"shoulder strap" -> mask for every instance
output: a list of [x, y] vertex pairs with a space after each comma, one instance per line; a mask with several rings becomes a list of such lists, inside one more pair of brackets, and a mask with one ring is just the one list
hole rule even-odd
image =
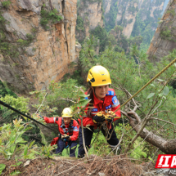
[[[72, 133], [73, 131], [73, 127], [72, 129], [73, 124], [73, 120], [71, 120], [71, 121], [68, 128], [68, 133]], [[62, 122], [60, 127], [63, 129], [64, 134], [67, 134], [67, 132], [65, 128], [65, 124], [63, 119], [62, 117]]]
[[73, 120], [72, 119], [69, 125], [68, 131], [69, 133], [73, 132], [73, 127], [72, 129], [73, 124]]

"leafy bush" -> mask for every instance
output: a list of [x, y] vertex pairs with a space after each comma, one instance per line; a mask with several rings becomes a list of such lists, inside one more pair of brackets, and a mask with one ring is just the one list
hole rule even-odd
[[81, 16], [78, 15], [77, 20], [76, 26], [76, 30], [81, 31], [79, 30], [84, 31], [85, 30], [84, 26], [84, 22]]
[[10, 0], [6, 1], [1, 2], [1, 3], [4, 8], [8, 8], [10, 6], [11, 2]]
[[116, 23], [116, 19], [118, 11], [117, 1], [116, 0], [112, 0], [111, 2], [111, 6], [109, 12], [107, 14], [106, 13], [104, 17], [105, 27], [106, 31], [108, 32], [115, 27]]
[[33, 141], [29, 143], [22, 138], [23, 134], [27, 131], [30, 130], [30, 123], [27, 124], [25, 123], [20, 119], [21, 120], [14, 120], [12, 125], [10, 122], [9, 124], [5, 124], [1, 127], [0, 128], [0, 155], [3, 155], [5, 159], [9, 160], [10, 159], [14, 159], [17, 161], [20, 159], [33, 159], [38, 156], [44, 157], [48, 158], [51, 157], [51, 151], [56, 147], [47, 144], [46, 141], [45, 137], [42, 135], [42, 142], [46, 145], [43, 147], [38, 147]]
[[167, 12], [165, 13], [172, 14], [170, 15], [175, 16], [175, 10], [173, 9], [171, 10], [167, 10]]
[[46, 10], [42, 9], [41, 12], [41, 17], [40, 24], [45, 28], [43, 29], [48, 30], [49, 28], [48, 24], [50, 21], [52, 25], [53, 24], [60, 22], [62, 19], [63, 18], [59, 15], [58, 14], [58, 13], [56, 9], [51, 10], [50, 12]]
[[97, 26], [93, 31], [92, 29], [90, 33], [96, 38], [99, 39], [100, 52], [105, 50], [105, 48], [107, 44], [107, 34], [106, 30], [102, 27], [101, 26]]
[[168, 28], [166, 28], [162, 30], [160, 34], [162, 39], [168, 40], [172, 40], [173, 39], [172, 35], [173, 36], [171, 32]]
[[[76, 106], [80, 107], [84, 105], [87, 101], [87, 99], [85, 103], [84, 101], [84, 97], [85, 95], [81, 92], [83, 91], [84, 93], [85, 89], [83, 86], [79, 87], [76, 85], [78, 85], [77, 80], [72, 79], [68, 79], [64, 82], [56, 83], [53, 81], [50, 83], [49, 87], [49, 91], [47, 91], [47, 95], [45, 99], [45, 100], [40, 108], [39, 112], [47, 114], [47, 116], [58, 116], [60, 115], [63, 108], [76, 105]], [[39, 104], [34, 105], [34, 107], [38, 108], [43, 100], [46, 94], [46, 91], [33, 91], [35, 92], [31, 92], [31, 94], [35, 94], [39, 99]], [[81, 102], [81, 97], [83, 97], [82, 104], [80, 104]]]
[[111, 151], [111, 150], [103, 134], [102, 133], [103, 132], [98, 133], [94, 133], [93, 136], [91, 143], [91, 147], [89, 151], [90, 156], [91, 154], [95, 154], [99, 156], [104, 156], [108, 155]]
[[[5, 124], [1, 127], [0, 128], [0, 133], [1, 137], [0, 144], [0, 152], [1, 156], [3, 153], [4, 158], [8, 159], [8, 160], [14, 156], [15, 155], [19, 154], [20, 151], [20, 153], [20, 157], [24, 156], [27, 154], [28, 144], [26, 148], [25, 146], [24, 144], [27, 142], [23, 140], [22, 136], [25, 131], [29, 130], [29, 127], [25, 127], [19, 123], [23, 122], [21, 121], [23, 120], [16, 121], [18, 120], [14, 120], [13, 122], [14, 126], [11, 125], [13, 124]], [[29, 147], [30, 149], [34, 142], [33, 141]], [[26, 150], [23, 149], [27, 148], [26, 149]], [[20, 150], [25, 150], [23, 151]]]
[[3, 97], [8, 94], [16, 98], [17, 98], [17, 95], [9, 89], [5, 82], [0, 81], [0, 97]]
[[[15, 108], [22, 112], [23, 113], [28, 113], [29, 111], [28, 107], [28, 103], [29, 99], [22, 97], [20, 97], [16, 98], [9, 95], [4, 96], [6, 97], [1, 97], [0, 100], [8, 104], [14, 108]], [[0, 106], [2, 113], [3, 111], [2, 115], [4, 119], [5, 118], [7, 120], [11, 121], [17, 117], [18, 116], [14, 114], [17, 114], [13, 112], [15, 111], [9, 110], [5, 107], [4, 106]]]
[[22, 46], [20, 47], [27, 46], [33, 41], [34, 37], [32, 34], [26, 34], [26, 38], [28, 38], [26, 40], [20, 39], [17, 40], [17, 44], [18, 42], [20, 46]]

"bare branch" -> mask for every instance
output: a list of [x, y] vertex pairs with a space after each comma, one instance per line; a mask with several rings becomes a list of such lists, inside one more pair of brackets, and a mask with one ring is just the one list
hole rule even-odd
[[170, 140], [166, 140], [158, 135], [154, 134], [154, 133], [147, 130], [148, 129], [143, 128], [143, 129], [141, 132], [142, 124], [136, 124], [136, 119], [135, 121], [132, 117], [130, 123], [130, 124], [137, 133], [139, 133], [140, 137], [144, 138], [142, 139], [146, 138], [146, 141], [157, 147], [162, 151], [167, 154], [167, 153], [170, 154], [175, 154], [176, 139]]
[[57, 100], [62, 100], [69, 101], [75, 103], [77, 103], [71, 99], [67, 98], [60, 98]]
[[41, 104], [35, 113], [36, 115], [43, 104], [45, 99], [47, 95], [47, 94], [46, 92], [45, 96], [44, 96]]
[[151, 117], [150, 116], [149, 120], [156, 120], [165, 122], [170, 124], [176, 126], [176, 124], [172, 123], [168, 121], [157, 118]]

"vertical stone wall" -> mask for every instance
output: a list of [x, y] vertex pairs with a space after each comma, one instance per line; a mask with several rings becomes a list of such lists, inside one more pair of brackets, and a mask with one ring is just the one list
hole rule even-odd
[[166, 56], [175, 49], [176, 49], [176, 0], [170, 0], [168, 5], [165, 11], [163, 16], [160, 21], [156, 31], [152, 40], [150, 46], [148, 50], [149, 60], [151, 60], [153, 62], [159, 61], [162, 57]]
[[[77, 15], [77, 0], [11, 0], [11, 5], [7, 8], [3, 7], [2, 3], [0, 3], [1, 15], [5, 20], [4, 26], [0, 25], [0, 32], [4, 34], [6, 38], [6, 42], [10, 45], [12, 44], [16, 46], [16, 50], [19, 54], [18, 56], [12, 55], [8, 55], [4, 52], [1, 51], [0, 60], [0, 79], [5, 82], [12, 87], [17, 91], [22, 92], [28, 92], [31, 90], [35, 90], [46, 89], [52, 80], [59, 81], [65, 74], [75, 70], [69, 67], [70, 63], [75, 62], [77, 63], [80, 49], [80, 45], [76, 45], [75, 35], [75, 31]], [[62, 18], [61, 22], [56, 22], [49, 26], [49, 30], [45, 30], [41, 25], [41, 11], [43, 7], [49, 11], [56, 9], [58, 13]], [[32, 39], [28, 45], [22, 45], [24, 41], [28, 40], [28, 35], [32, 36]]]

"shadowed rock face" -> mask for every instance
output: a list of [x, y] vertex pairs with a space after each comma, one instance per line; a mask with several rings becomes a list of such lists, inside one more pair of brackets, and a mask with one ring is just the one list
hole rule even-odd
[[[0, 31], [5, 37], [4, 42], [7, 42], [9, 46], [12, 46], [16, 49], [12, 52], [16, 54], [7, 54], [4, 49], [0, 56], [0, 79], [20, 92], [27, 92], [36, 89], [38, 90], [47, 88], [51, 80], [58, 81], [67, 73], [72, 72], [75, 68], [69, 68], [69, 64], [73, 62], [77, 62], [80, 49], [80, 45], [76, 45], [75, 36], [75, 30], [77, 15], [77, 7], [76, 9], [77, 0], [12, 0], [10, 5], [7, 9], [1, 6], [1, 15], [5, 20], [4, 24], [0, 24]], [[40, 24], [42, 8], [50, 12], [55, 8], [62, 19], [60, 22], [48, 23], [49, 29], [45, 30]], [[24, 41], [29, 41], [28, 44], [24, 44]]]
[[154, 62], [159, 61], [162, 57], [166, 56], [175, 49], [176, 49], [176, 0], [170, 0], [168, 5], [162, 18], [160, 21], [160, 24], [159, 24], [152, 40], [150, 46], [148, 50], [149, 60], [153, 61]]
[[81, 42], [87, 37], [90, 35], [90, 30], [91, 30], [95, 29], [98, 25], [102, 27], [103, 25], [103, 20], [102, 16], [103, 16], [102, 6], [102, 2], [97, 0], [80, 0], [80, 2], [78, 6], [78, 15], [83, 21], [83, 29], [81, 30], [80, 31], [79, 26], [76, 31], [76, 38], [77, 38], [79, 42]]

